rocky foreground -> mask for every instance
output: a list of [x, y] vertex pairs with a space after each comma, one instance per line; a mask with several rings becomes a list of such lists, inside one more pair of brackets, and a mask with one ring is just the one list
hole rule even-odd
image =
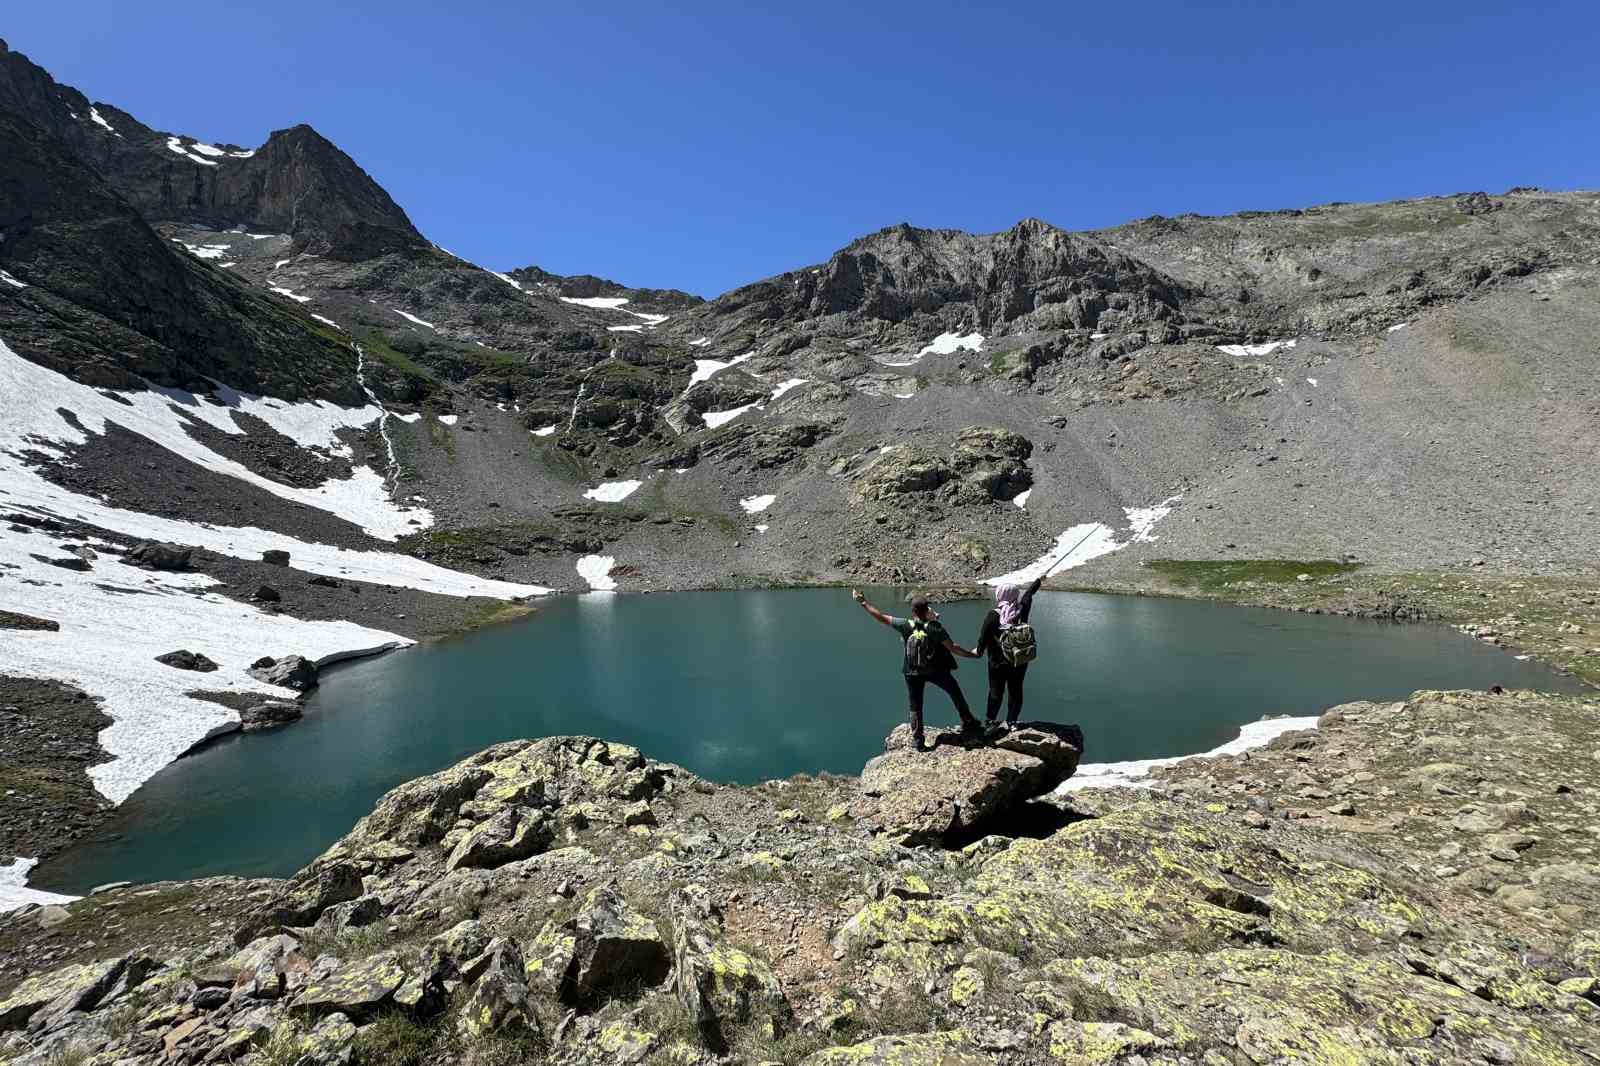
[[1423, 692], [1400, 704], [1350, 704], [1254, 753], [1164, 768], [1149, 789], [1057, 794], [1083, 747], [1074, 730], [1033, 725], [992, 747], [965, 748], [946, 735], [931, 754], [911, 753], [898, 733], [859, 778], [796, 778], [752, 787], [718, 786], [624, 746], [582, 737], [506, 743], [393, 791], [344, 838], [289, 882], [235, 881], [112, 888], [70, 905], [17, 913], [0, 925], [0, 1050], [11, 1063], [702, 1063], [915, 1064], [1024, 1063], [1600, 1063], [1600, 744], [1594, 736], [1600, 698]]

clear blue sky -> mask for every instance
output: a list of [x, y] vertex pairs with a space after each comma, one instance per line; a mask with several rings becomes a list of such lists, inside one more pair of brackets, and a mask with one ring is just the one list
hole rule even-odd
[[673, 286], [709, 294], [822, 259], [857, 236], [896, 222], [993, 232], [1031, 215], [1077, 230], [1153, 214], [1216, 213], [1531, 185], [1566, 188], [1600, 185], [1600, 7], [1591, 0], [1530, 5], [1473, 2], [962, 4], [941, 2], [499, 4], [272, 0], [145, 3], [10, 4], [0, 34], [62, 80], [159, 128], [253, 147], [272, 129], [309, 121], [382, 182], [428, 236], [458, 254], [499, 270], [530, 263], [563, 273], [593, 272], [634, 285]]

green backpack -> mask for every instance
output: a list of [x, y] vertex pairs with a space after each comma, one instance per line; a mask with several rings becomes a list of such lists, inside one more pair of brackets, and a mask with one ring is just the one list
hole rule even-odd
[[1037, 647], [1034, 629], [1029, 623], [1023, 622], [1008, 626], [1001, 627], [998, 640], [1000, 651], [1006, 662], [1013, 667], [1025, 665], [1035, 660], [1037, 656]]

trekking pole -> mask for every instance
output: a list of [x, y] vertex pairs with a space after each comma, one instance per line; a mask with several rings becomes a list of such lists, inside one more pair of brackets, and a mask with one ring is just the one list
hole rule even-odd
[[1068, 549], [1054, 558], [1044, 573], [1043, 577], [1050, 577], [1056, 566], [1071, 556], [1075, 550], [1098, 532], [1100, 527], [1097, 523], [1093, 528]]

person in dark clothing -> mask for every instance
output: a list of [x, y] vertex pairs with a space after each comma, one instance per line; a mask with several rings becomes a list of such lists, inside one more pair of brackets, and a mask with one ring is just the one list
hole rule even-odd
[[915, 750], [924, 750], [924, 694], [926, 685], [932, 683], [949, 695], [962, 722], [962, 732], [969, 735], [981, 732], [982, 726], [973, 716], [953, 672], [957, 667], [955, 656], [977, 658], [977, 653], [956, 644], [931, 608], [926, 597], [918, 595], [911, 600], [912, 618], [895, 618], [871, 605], [858, 590], [852, 590], [852, 598], [876, 620], [894, 629], [909, 643], [913, 640], [927, 640], [932, 642], [931, 662], [924, 668], [913, 670], [913, 656], [908, 652], [905, 657], [904, 677], [909, 699], [909, 714]]
[[997, 723], [1002, 697], [1007, 701], [1006, 728], [1017, 722], [1023, 703], [1023, 687], [1028, 663], [1014, 665], [1007, 660], [1000, 639], [1003, 628], [1028, 622], [1033, 600], [1042, 583], [1042, 576], [1023, 589], [1014, 584], [1003, 584], [995, 588], [996, 607], [986, 614], [975, 650], [987, 654], [989, 687], [985, 719], [991, 724]]

